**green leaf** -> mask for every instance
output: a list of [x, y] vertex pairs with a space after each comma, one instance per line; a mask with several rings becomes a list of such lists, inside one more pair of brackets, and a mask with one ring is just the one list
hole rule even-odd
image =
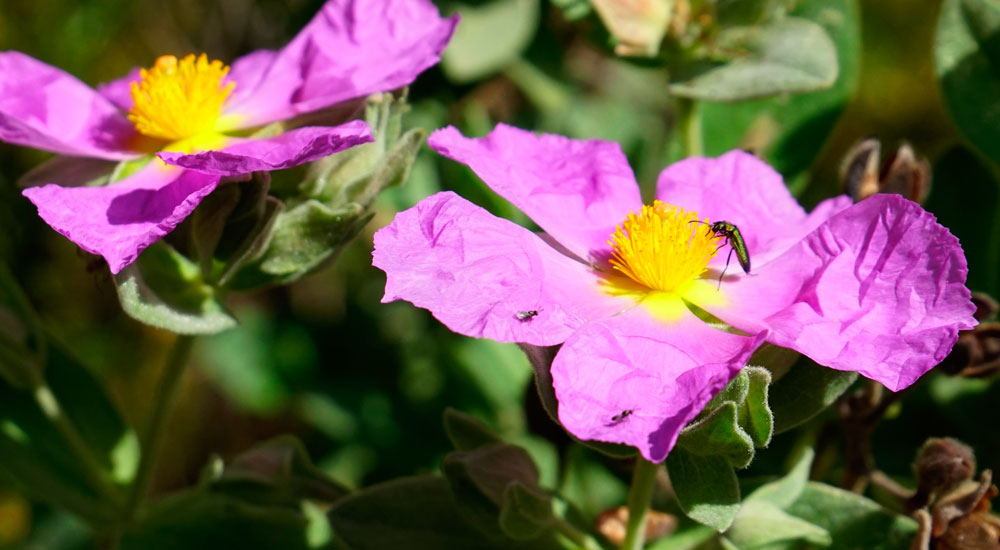
[[458, 11], [462, 19], [442, 57], [441, 67], [450, 80], [460, 83], [466, 83], [482, 78], [502, 69], [515, 60], [526, 49], [538, 28], [540, 11], [539, 0], [494, 0], [481, 6], [459, 5]]
[[969, 264], [968, 285], [971, 289], [984, 291], [995, 296], [1000, 294], [1000, 247], [995, 246], [1000, 240], [1000, 182], [997, 171], [991, 168], [984, 158], [965, 147], [956, 147], [947, 151], [935, 162], [933, 176], [935, 183], [930, 192], [925, 205], [951, 233], [958, 237]]
[[808, 481], [809, 473], [815, 453], [811, 447], [802, 447], [799, 456], [791, 470], [785, 475], [777, 480], [766, 484], [760, 487], [744, 499], [744, 503], [755, 501], [761, 501], [769, 503], [781, 509], [786, 509], [800, 497]]
[[562, 9], [563, 13], [567, 20], [574, 21], [581, 19], [589, 15], [594, 10], [589, 0], [552, 0], [552, 3]]
[[958, 127], [964, 136], [998, 165], [1000, 162], [1000, 44], [996, 38], [1000, 32], [1000, 5], [991, 0], [944, 0], [939, 20], [934, 51], [936, 67], [945, 101]]
[[278, 213], [283, 207], [283, 203], [268, 195], [270, 184], [270, 174], [257, 172], [245, 181], [229, 182], [219, 187], [202, 202], [192, 215], [191, 232], [194, 245], [206, 280], [215, 282], [217, 286], [224, 286], [230, 277], [244, 264], [260, 255], [270, 240], [272, 227]]
[[536, 488], [530, 488], [520, 482], [516, 481], [507, 486], [503, 494], [503, 500], [500, 508], [499, 523], [501, 530], [513, 540], [530, 540], [539, 538], [545, 531], [553, 526], [556, 521], [552, 511], [552, 502], [550, 496]]
[[584, 523], [591, 524], [603, 511], [620, 505], [626, 500], [628, 487], [620, 478], [610, 471], [596, 451], [583, 446], [571, 446], [565, 457], [565, 464], [558, 493], [574, 505], [584, 517]]
[[498, 443], [484, 446], [468, 451], [458, 451], [447, 454], [442, 462], [442, 470], [449, 483], [462, 518], [487, 536], [495, 539], [502, 536], [498, 517], [502, 512], [506, 492], [512, 484], [517, 483], [543, 494], [538, 487], [538, 470], [525, 450], [513, 445]]
[[769, 400], [774, 419], [774, 432], [781, 433], [791, 429], [805, 422], [826, 408], [848, 389], [858, 376], [856, 372], [848, 371], [840, 371], [820, 366], [804, 357], [790, 369], [786, 375], [770, 386]]
[[707, 548], [704, 545], [710, 541], [719, 538], [715, 530], [708, 527], [696, 524], [691, 527], [676, 532], [667, 537], [659, 539], [650, 543], [646, 550], [694, 550]]
[[501, 443], [497, 443], [479, 447], [468, 451], [458, 451], [447, 454], [442, 462], [442, 470], [446, 477], [453, 485], [458, 501], [462, 500], [462, 490], [471, 489], [485, 497], [498, 506], [503, 500], [503, 495], [509, 485], [515, 481], [532, 488], [537, 488], [539, 474], [537, 469], [527, 452], [517, 446]]
[[738, 408], [735, 402], [727, 401], [704, 418], [696, 421], [684, 428], [677, 440], [676, 447], [681, 447], [692, 454], [703, 457], [723, 457], [732, 468], [744, 468], [752, 461], [754, 454], [754, 443], [750, 436], [740, 427], [738, 420]]
[[750, 390], [750, 381], [748, 376], [745, 372], [741, 371], [739, 375], [732, 379], [721, 392], [714, 396], [704, 408], [701, 414], [707, 414], [711, 411], [727, 402], [732, 402], [736, 404], [741, 404], [745, 401]]
[[308, 521], [302, 512], [285, 507], [257, 505], [229, 495], [202, 488], [174, 494], [155, 503], [143, 517], [141, 522], [123, 535], [120, 547], [124, 550], [146, 550], [239, 548], [243, 550], [261, 549], [306, 550]]
[[200, 202], [190, 217], [191, 223], [192, 242], [205, 278], [210, 277], [213, 267], [213, 258], [215, 250], [219, 243], [227, 220], [240, 202], [241, 194], [239, 187], [234, 183], [226, 183], [220, 185]]
[[750, 25], [760, 22], [773, 12], [776, 7], [774, 0], [715, 0], [715, 10], [719, 26], [723, 27], [737, 25]]
[[720, 34], [719, 40], [724, 50], [742, 52], [739, 56], [726, 63], [709, 63], [692, 65], [679, 70], [668, 89], [675, 95], [710, 101], [739, 101], [776, 95], [783, 93], [798, 93], [830, 87], [836, 79], [838, 70], [836, 51], [833, 43], [823, 27], [810, 21], [792, 17], [765, 25], [727, 29]]
[[455, 449], [461, 451], [469, 451], [485, 445], [502, 442], [498, 435], [494, 432], [482, 421], [470, 415], [448, 407], [444, 414], [444, 424], [445, 430]]
[[[706, 156], [716, 156], [736, 148], [751, 149], [763, 158], [790, 182], [812, 166], [837, 122], [844, 107], [857, 89], [860, 61], [861, 41], [858, 3], [852, 0], [797, 0], [790, 14], [813, 22], [823, 27], [834, 41], [839, 68], [837, 79], [833, 86], [824, 90], [775, 98], [742, 102], [738, 104], [705, 103], [700, 106], [702, 117]], [[773, 369], [775, 365], [751, 359], [750, 364], [761, 365]], [[775, 371], [775, 378], [780, 377], [780, 371]]]
[[0, 376], [15, 388], [24, 389], [40, 378], [47, 350], [46, 340], [41, 322], [16, 279], [6, 265], [0, 264]]
[[353, 202], [338, 208], [332, 208], [314, 199], [310, 199], [277, 214], [270, 241], [262, 256], [239, 271], [231, 281], [230, 286], [242, 289], [269, 284], [287, 284], [321, 267], [325, 262], [330, 261], [340, 252], [344, 245], [356, 236], [371, 217], [359, 204]]
[[748, 380], [748, 394], [739, 407], [739, 426], [750, 436], [755, 447], [765, 447], [770, 443], [774, 427], [774, 419], [768, 403], [768, 394], [771, 381], [770, 371], [760, 367], [748, 366], [743, 369], [740, 375], [746, 375]]
[[459, 549], [495, 550], [520, 549], [544, 550], [561, 548], [550, 536], [526, 542], [518, 542], [507, 539], [489, 539], [462, 520], [447, 481], [437, 476], [423, 476], [395, 480], [359, 491], [335, 504], [329, 514], [336, 534], [353, 550], [424, 550]]
[[816, 482], [809, 482], [798, 500], [787, 509], [788, 513], [803, 519], [826, 530], [832, 538], [831, 548], [841, 549], [856, 548], [868, 550], [907, 550], [916, 532], [917, 526], [914, 520], [888, 511], [869, 499], [856, 494]]
[[738, 481], [732, 467], [725, 458], [718, 456], [698, 456], [681, 447], [675, 447], [667, 457], [666, 465], [680, 507], [688, 517], [721, 532], [725, 531], [732, 523], [740, 507], [740, 494]]
[[59, 342], [49, 342], [45, 373], [48, 386], [35, 386], [29, 391], [20, 391], [0, 383], [0, 457], [0, 478], [5, 478], [27, 496], [67, 509], [87, 521], [97, 525], [107, 524], [115, 518], [115, 511], [103, 500], [85, 466], [56, 424], [62, 422], [71, 425], [102, 475], [113, 492], [111, 471], [117, 464], [116, 456], [120, 443], [129, 437], [130, 432], [99, 381], [95, 379], [88, 369], [63, 349]]
[[236, 321], [222, 303], [216, 289], [204, 282], [200, 268], [161, 240], [148, 247], [136, 261], [114, 276], [120, 303], [127, 314], [144, 323], [180, 334], [213, 334], [236, 326]]
[[299, 508], [302, 501], [306, 499], [322, 503], [333, 503], [350, 493], [347, 488], [329, 478], [324, 472], [313, 465], [302, 443], [295, 436], [284, 435], [256, 446], [238, 455], [225, 465], [221, 473], [211, 479], [211, 487], [213, 491], [226, 494], [251, 503]]
[[786, 513], [776, 506], [766, 501], [745, 501], [725, 536], [741, 550], [747, 550], [765, 547], [772, 544], [793, 541], [801, 541], [825, 547], [831, 545], [832, 539], [828, 530]]

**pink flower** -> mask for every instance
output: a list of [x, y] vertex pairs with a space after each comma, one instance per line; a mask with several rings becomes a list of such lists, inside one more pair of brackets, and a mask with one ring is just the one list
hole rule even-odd
[[128, 177], [103, 187], [62, 187], [51, 184], [24, 190], [48, 224], [87, 251], [104, 256], [115, 274], [135, 260], [141, 251], [176, 227], [225, 176], [281, 169], [308, 162], [373, 139], [369, 127], [359, 120], [333, 127], [302, 127], [264, 138], [243, 138], [253, 129], [372, 93], [406, 86], [421, 72], [437, 62], [452, 33], [458, 18], [442, 19], [428, 0], [330, 0], [300, 34], [280, 51], [260, 50], [239, 58], [229, 67], [201, 56], [162, 56], [150, 70], [132, 71], [128, 76], [93, 90], [69, 74], [18, 52], [0, 52], [0, 140], [77, 157], [90, 157], [118, 162], [142, 158], [154, 152], [158, 158]]
[[[387, 272], [385, 302], [403, 299], [428, 310], [453, 331], [469, 336], [544, 346], [562, 344], [551, 367], [561, 423], [577, 438], [635, 445], [648, 461], [663, 461], [682, 429], [743, 366], [763, 341], [794, 349], [831, 368], [859, 372], [896, 390], [906, 387], [946, 356], [961, 330], [974, 326], [965, 258], [956, 238], [918, 205], [896, 195], [879, 195], [854, 205], [846, 196], [827, 200], [808, 215], [794, 200], [775, 171], [753, 156], [736, 150], [717, 158], [691, 158], [667, 167], [659, 177], [654, 206], [643, 206], [631, 169], [617, 144], [534, 134], [500, 124], [487, 138], [468, 139], [452, 127], [437, 131], [428, 140], [433, 149], [468, 166], [494, 190], [525, 212], [547, 233], [539, 235], [490, 214], [449, 191], [426, 198], [375, 234], [374, 265]], [[719, 283], [729, 250], [705, 223], [728, 220], [740, 229], [753, 263], [748, 275], [734, 262]]]

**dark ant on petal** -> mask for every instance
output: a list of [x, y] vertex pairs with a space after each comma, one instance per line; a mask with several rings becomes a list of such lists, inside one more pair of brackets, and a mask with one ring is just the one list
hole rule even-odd
[[522, 322], [525, 322], [530, 320], [540, 313], [536, 310], [529, 310], [527, 311], [522, 311], [515, 314], [516, 319]]

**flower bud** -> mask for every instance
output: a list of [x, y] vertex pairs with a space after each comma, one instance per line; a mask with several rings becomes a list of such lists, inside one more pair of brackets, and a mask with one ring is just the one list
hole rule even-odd
[[960, 441], [950, 438], [930, 438], [919, 450], [914, 466], [915, 473], [918, 480], [918, 493], [928, 495], [932, 493], [939, 495], [947, 492], [963, 482], [972, 478], [976, 468], [975, 459], [972, 449]]
[[841, 168], [841, 174], [845, 191], [857, 202], [878, 193], [898, 194], [919, 203], [924, 201], [929, 191], [931, 179], [931, 170], [927, 159], [917, 157], [910, 145], [905, 142], [883, 162], [881, 162], [881, 144], [876, 138], [868, 138], [855, 145], [848, 153]]

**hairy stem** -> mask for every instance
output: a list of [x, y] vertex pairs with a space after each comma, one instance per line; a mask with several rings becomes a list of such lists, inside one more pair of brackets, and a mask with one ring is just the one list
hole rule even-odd
[[703, 144], [701, 118], [697, 103], [692, 99], [680, 97], [676, 98], [677, 112], [677, 120], [676, 129], [680, 134], [684, 157], [699, 156], [703, 155]]
[[622, 550], [642, 550], [645, 540], [645, 533], [646, 517], [651, 501], [657, 471], [660, 466], [639, 457], [636, 463], [631, 484], [628, 495], [628, 519], [625, 539], [621, 547]]
[[152, 412], [141, 438], [141, 457], [136, 476], [130, 488], [125, 510], [125, 517], [129, 520], [133, 519], [139, 506], [146, 494], [150, 485], [155, 464], [163, 443], [166, 421], [173, 406], [190, 354], [194, 338], [191, 336], [179, 335], [170, 353], [155, 394]]

